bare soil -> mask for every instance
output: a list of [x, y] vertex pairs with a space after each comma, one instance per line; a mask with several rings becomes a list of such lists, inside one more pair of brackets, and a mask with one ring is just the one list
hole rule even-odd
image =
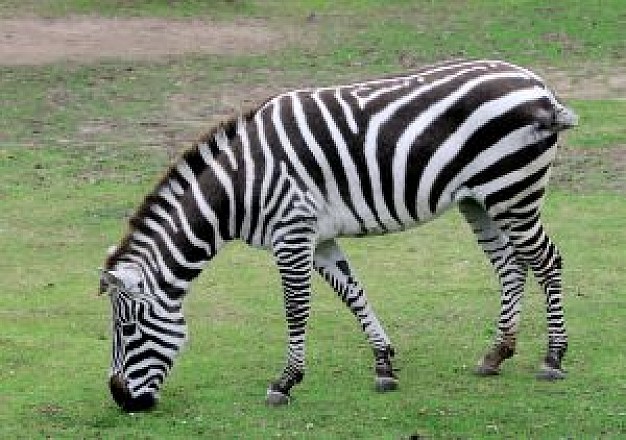
[[622, 194], [626, 192], [626, 145], [620, 144], [610, 147], [587, 149], [571, 147], [566, 144], [560, 146], [551, 182], [552, 187], [564, 188], [569, 191], [583, 194], [599, 191], [607, 191]]
[[610, 66], [599, 66], [595, 64], [590, 64], [587, 66], [578, 66], [575, 71], [567, 71], [551, 68], [539, 72], [558, 93], [560, 97], [567, 99], [626, 99], [626, 66], [623, 62], [620, 64]]
[[123, 18], [75, 17], [58, 19], [24, 18], [0, 20], [0, 65], [40, 65], [66, 60], [83, 63], [89, 63], [104, 58], [141, 59], [157, 59], [169, 56], [197, 53], [227, 55], [264, 53], [282, 47], [285, 37], [259, 20], [241, 20], [231, 23], [221, 23], [193, 20], [174, 20], [154, 18]]

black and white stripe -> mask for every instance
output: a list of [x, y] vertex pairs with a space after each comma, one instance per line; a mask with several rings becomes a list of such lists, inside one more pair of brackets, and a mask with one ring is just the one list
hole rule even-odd
[[[576, 124], [575, 115], [562, 105], [536, 74], [502, 61], [452, 61], [398, 76], [334, 87], [297, 90], [274, 97], [255, 110], [225, 124], [205, 136], [168, 171], [131, 220], [129, 233], [107, 260], [105, 290], [115, 280], [123, 293], [128, 270], [135, 271], [145, 284], [140, 293], [130, 297], [115, 293], [118, 302], [142, 302], [176, 314], [191, 281], [227, 241], [237, 238], [273, 252], [283, 281], [289, 338], [287, 364], [280, 378], [269, 387], [268, 398], [273, 403], [284, 403], [292, 386], [304, 375], [305, 326], [309, 313], [310, 279], [314, 268], [327, 280], [358, 319], [374, 350], [380, 389], [396, 387], [391, 364], [392, 346], [335, 239], [339, 236], [394, 232], [428, 221], [457, 203], [501, 279], [502, 305], [496, 341], [478, 368], [483, 375], [497, 373], [503, 360], [514, 353], [521, 298], [528, 266], [532, 269], [546, 292], [548, 308], [548, 351], [541, 374], [550, 378], [562, 376], [561, 361], [567, 346], [561, 302], [561, 266], [559, 253], [541, 225], [540, 207], [556, 150], [557, 132]], [[124, 339], [117, 337], [114, 350], [115, 387], [130, 399], [152, 391], [129, 380], [130, 362], [118, 360], [125, 349]], [[163, 357], [172, 360], [175, 352], [153, 342], [143, 359], [138, 351], [133, 358], [150, 375], [149, 363]], [[167, 316], [155, 315], [151, 330], [158, 329], [158, 319], [171, 323]], [[120, 307], [113, 307], [114, 320], [121, 320]], [[166, 367], [155, 382], [145, 378], [142, 383], [161, 383]]]

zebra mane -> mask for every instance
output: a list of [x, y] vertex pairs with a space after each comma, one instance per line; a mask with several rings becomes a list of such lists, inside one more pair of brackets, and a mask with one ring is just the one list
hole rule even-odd
[[132, 238], [133, 231], [141, 226], [144, 218], [150, 214], [153, 206], [161, 201], [159, 194], [160, 190], [168, 183], [177, 166], [181, 161], [190, 162], [201, 160], [200, 146], [208, 146], [213, 153], [217, 153], [219, 149], [216, 138], [224, 134], [228, 140], [236, 136], [239, 124], [250, 121], [254, 116], [257, 111], [262, 105], [249, 109], [238, 115], [234, 115], [218, 124], [208, 131], [198, 137], [192, 146], [183, 151], [177, 158], [172, 161], [169, 167], [161, 177], [152, 190], [144, 199], [135, 212], [128, 220], [128, 226], [126, 234], [118, 246], [113, 249], [108, 255], [105, 261], [104, 268], [111, 269], [127, 250]]

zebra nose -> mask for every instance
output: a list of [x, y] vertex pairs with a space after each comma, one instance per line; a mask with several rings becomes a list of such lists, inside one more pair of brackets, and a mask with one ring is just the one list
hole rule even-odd
[[132, 397], [127, 385], [126, 380], [118, 373], [111, 376], [109, 383], [111, 394], [114, 400], [121, 409], [127, 412], [134, 412], [150, 410], [156, 404], [156, 400], [153, 394], [147, 393], [142, 394], [137, 397]]

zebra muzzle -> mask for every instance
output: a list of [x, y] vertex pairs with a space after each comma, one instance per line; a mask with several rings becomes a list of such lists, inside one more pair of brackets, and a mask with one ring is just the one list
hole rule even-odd
[[111, 394], [114, 400], [121, 409], [126, 412], [134, 412], [150, 410], [156, 403], [156, 399], [154, 395], [149, 393], [145, 393], [135, 397], [132, 396], [124, 378], [121, 374], [117, 373], [111, 376], [109, 383]]

